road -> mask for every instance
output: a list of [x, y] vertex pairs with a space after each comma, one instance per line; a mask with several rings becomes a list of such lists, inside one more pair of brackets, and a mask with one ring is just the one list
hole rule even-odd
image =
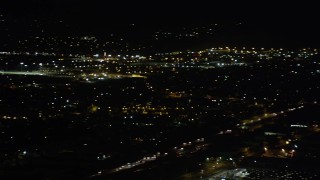
[[34, 71], [31, 72], [27, 71], [0, 71], [0, 74], [7, 75], [33, 75], [37, 76], [48, 75], [48, 74], [42, 72]]

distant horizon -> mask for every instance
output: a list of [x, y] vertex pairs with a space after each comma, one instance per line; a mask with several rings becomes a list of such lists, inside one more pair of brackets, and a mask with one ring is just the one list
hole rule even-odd
[[[95, 0], [88, 2], [53, 0], [42, 1], [38, 0], [14, 2], [5, 0], [0, 11], [2, 20], [0, 25], [5, 28], [0, 29], [0, 37], [4, 43], [3, 50], [7, 47], [11, 49], [17, 48], [17, 43], [37, 36], [47, 38], [65, 39], [69, 37], [78, 37], [92, 35], [104, 41], [110, 41], [123, 39], [119, 47], [128, 43], [133, 50], [143, 46], [153, 46], [148, 49], [156, 51], [169, 51], [173, 50], [206, 48], [222, 46], [274, 47], [292, 48], [294, 49], [307, 47], [320, 48], [320, 39], [315, 6], [306, 3], [296, 4], [263, 3], [259, 4], [241, 3], [226, 3], [220, 2], [211, 5], [204, 2], [191, 3], [183, 2], [156, 2], [147, 4], [142, 2], [107, 2], [103, 3]], [[218, 24], [213, 29], [211, 34], [203, 34], [195, 38], [175, 39], [171, 37], [154, 41], [155, 32], [164, 31], [172, 33], [176, 36], [180, 33], [190, 33], [194, 27], [208, 27], [213, 24]]]

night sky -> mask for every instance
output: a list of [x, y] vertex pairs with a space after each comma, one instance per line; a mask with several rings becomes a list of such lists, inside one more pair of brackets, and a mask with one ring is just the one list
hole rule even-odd
[[140, 26], [142, 31], [151, 27], [177, 27], [192, 24], [203, 24], [214, 23], [233, 24], [242, 23], [242, 28], [234, 30], [235, 32], [229, 33], [233, 29], [227, 29], [225, 34], [219, 34], [230, 41], [234, 38], [243, 40], [244, 44], [248, 41], [260, 45], [264, 43], [278, 45], [314, 46], [319, 47], [320, 43], [316, 5], [305, 2], [295, 3], [282, 3], [269, 1], [249, 2], [214, 1], [210, 2], [200, 1], [186, 2], [188, 1], [151, 1], [147, 2], [137, 1], [109, 1], [93, 0], [87, 1], [65, 0], [5, 0], [2, 4], [0, 10], [5, 16], [25, 22], [32, 19], [44, 19], [50, 21], [62, 20], [78, 28], [91, 29], [95, 29], [96, 34], [107, 29], [122, 30], [129, 24], [135, 24]]

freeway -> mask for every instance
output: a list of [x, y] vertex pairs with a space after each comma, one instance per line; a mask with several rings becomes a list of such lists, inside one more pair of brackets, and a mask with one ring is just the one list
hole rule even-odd
[[35, 71], [30, 71], [32, 72], [26, 71], [0, 71], [0, 74], [5, 75], [33, 75], [38, 76], [47, 75], [46, 73]]

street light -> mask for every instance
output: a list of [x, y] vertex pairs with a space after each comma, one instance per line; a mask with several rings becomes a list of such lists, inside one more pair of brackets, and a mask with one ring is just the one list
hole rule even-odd
[[24, 63], [22, 61], [20, 64], [20, 71], [22, 71], [22, 67]]

